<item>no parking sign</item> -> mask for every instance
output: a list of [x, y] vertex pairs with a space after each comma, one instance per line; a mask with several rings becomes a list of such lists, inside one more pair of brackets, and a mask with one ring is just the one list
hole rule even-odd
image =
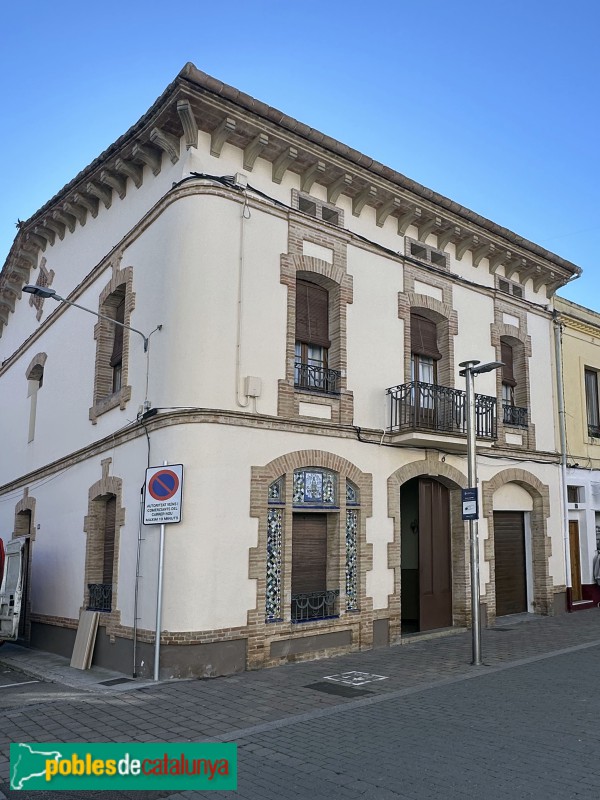
[[177, 523], [181, 521], [182, 487], [183, 481], [183, 464], [148, 468], [146, 472], [144, 503], [144, 525], [158, 524]]

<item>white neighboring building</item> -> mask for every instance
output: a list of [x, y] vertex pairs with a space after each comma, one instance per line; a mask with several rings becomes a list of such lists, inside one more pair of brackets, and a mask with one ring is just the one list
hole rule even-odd
[[[470, 615], [469, 541], [461, 515], [460, 490], [467, 486], [464, 385], [459, 362], [505, 360], [506, 369], [477, 377], [480, 487], [482, 496], [481, 601], [486, 618], [525, 611], [547, 614], [565, 609], [565, 564], [561, 528], [560, 477], [554, 427], [551, 309], [553, 292], [580, 272], [576, 266], [343, 145], [187, 65], [143, 117], [21, 227], [0, 277], [0, 416], [5, 457], [0, 465], [0, 532], [3, 538], [23, 536], [28, 542], [25, 610], [20, 634], [34, 646], [70, 655], [81, 609], [102, 610], [94, 662], [131, 672], [134, 623], [137, 615], [137, 674], [152, 674], [159, 529], [143, 528], [137, 572], [141, 488], [146, 467], [181, 463], [185, 467], [183, 521], [166, 529], [161, 675], [213, 675], [388, 644], [406, 633], [468, 624]], [[66, 305], [20, 293], [24, 283], [49, 287], [70, 301], [119, 321], [150, 338], [148, 353], [141, 335]]]

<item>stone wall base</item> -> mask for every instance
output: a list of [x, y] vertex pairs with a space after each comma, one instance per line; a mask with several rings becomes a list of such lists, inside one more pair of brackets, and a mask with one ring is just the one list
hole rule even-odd
[[[174, 645], [162, 644], [160, 651], [160, 678], [218, 677], [244, 671], [246, 664], [246, 639], [242, 638], [220, 642], [184, 645]], [[93, 654], [92, 665], [116, 671], [128, 675], [133, 675], [133, 640], [116, 636], [112, 642], [103, 627], [99, 627]], [[37, 622], [32, 622], [30, 647], [57, 654], [71, 659], [76, 633], [75, 629]], [[139, 677], [152, 677], [154, 669], [154, 644], [138, 641], [136, 655], [137, 668], [135, 673]]]

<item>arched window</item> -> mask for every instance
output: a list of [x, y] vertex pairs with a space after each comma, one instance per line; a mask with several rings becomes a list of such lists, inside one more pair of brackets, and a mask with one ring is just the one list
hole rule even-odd
[[30, 399], [30, 409], [28, 435], [28, 442], [33, 442], [35, 435], [35, 430], [37, 410], [38, 392], [43, 387], [44, 366], [38, 363], [28, 374], [28, 396]]
[[90, 420], [95, 424], [98, 416], [118, 406], [124, 410], [131, 396], [131, 388], [128, 384], [128, 367], [130, 342], [129, 331], [130, 319], [134, 306], [135, 296], [132, 290], [133, 278], [133, 267], [113, 271], [113, 277], [100, 294], [98, 311], [101, 316], [95, 326], [96, 350], [93, 403], [89, 411]]
[[[291, 571], [289, 575], [291, 596], [290, 619], [296, 623], [312, 621], [338, 616], [340, 612], [340, 596], [345, 589], [344, 611], [358, 611], [359, 605], [358, 538], [360, 506], [359, 488], [349, 480], [340, 486], [340, 477], [333, 471], [314, 466], [295, 470], [291, 479], [291, 521], [291, 536], [286, 537], [291, 550]], [[284, 572], [283, 560], [284, 527], [286, 516], [285, 475], [270, 484], [268, 491], [267, 531], [266, 622], [281, 622], [283, 615], [282, 600]], [[344, 507], [340, 502], [340, 491], [345, 493], [345, 524], [341, 527], [340, 513]]]
[[108, 495], [107, 497], [96, 499], [95, 503], [99, 504], [96, 514], [96, 522], [99, 528], [97, 534], [95, 550], [92, 554], [92, 561], [89, 576], [96, 581], [88, 584], [89, 600], [87, 609], [108, 612], [112, 611], [112, 601], [115, 561], [116, 514], [117, 506], [117, 499], [115, 495]]

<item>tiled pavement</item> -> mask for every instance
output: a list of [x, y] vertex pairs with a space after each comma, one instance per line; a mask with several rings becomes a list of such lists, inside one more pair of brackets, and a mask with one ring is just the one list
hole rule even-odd
[[[595, 742], [600, 725], [600, 690], [597, 675], [600, 658], [600, 610], [594, 609], [560, 617], [500, 620], [496, 629], [482, 631], [484, 667], [470, 666], [471, 640], [468, 632], [367, 652], [205, 681], [171, 682], [133, 690], [71, 692], [0, 712], [0, 779], [7, 779], [9, 741], [164, 741], [229, 740], [239, 742], [239, 792], [218, 794], [222, 797], [279, 800], [286, 798], [417, 798], [574, 797], [595, 795], [591, 782], [600, 780], [600, 763]], [[329, 676], [355, 670], [387, 677], [360, 688], [369, 693], [350, 698], [309, 688]], [[214, 797], [213, 793], [186, 792], [171, 799]], [[101, 792], [98, 798], [126, 798], [134, 793]], [[35, 793], [30, 796], [68, 798], [71, 793]], [[167, 796], [167, 792], [137, 794], [149, 800]], [[8, 797], [26, 798], [27, 792], [6, 792]]]

